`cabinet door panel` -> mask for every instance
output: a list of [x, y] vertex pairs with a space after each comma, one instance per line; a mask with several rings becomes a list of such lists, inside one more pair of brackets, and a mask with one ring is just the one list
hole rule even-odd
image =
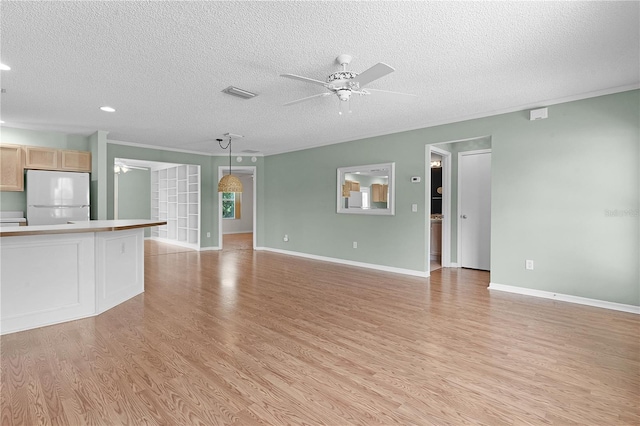
[[59, 155], [57, 149], [38, 147], [25, 147], [26, 158], [25, 159], [25, 168], [30, 169], [53, 170], [58, 169], [59, 163], [58, 159]]
[[0, 145], [0, 191], [24, 191], [24, 175], [23, 162], [22, 147], [17, 145]]
[[87, 151], [76, 151], [63, 150], [61, 153], [61, 170], [74, 171], [91, 172], [91, 153]]

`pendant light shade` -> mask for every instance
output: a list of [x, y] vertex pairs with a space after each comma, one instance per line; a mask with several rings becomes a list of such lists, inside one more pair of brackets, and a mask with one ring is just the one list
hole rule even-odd
[[218, 192], [239, 193], [243, 192], [243, 187], [242, 183], [239, 178], [233, 175], [229, 174], [222, 177], [218, 184]]
[[[231, 174], [231, 134], [224, 134], [229, 137], [229, 141], [226, 147], [222, 147], [222, 139], [217, 139], [219, 144], [222, 149], [229, 149], [229, 174], [222, 177], [218, 184], [218, 193], [243, 193], [243, 187], [242, 183], [239, 178]], [[235, 136], [243, 137], [239, 135], [235, 135]]]

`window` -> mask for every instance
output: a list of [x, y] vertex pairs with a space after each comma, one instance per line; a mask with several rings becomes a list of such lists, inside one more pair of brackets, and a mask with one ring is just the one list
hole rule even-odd
[[222, 194], [222, 215], [223, 219], [241, 219], [241, 193], [226, 193], [226, 192]]

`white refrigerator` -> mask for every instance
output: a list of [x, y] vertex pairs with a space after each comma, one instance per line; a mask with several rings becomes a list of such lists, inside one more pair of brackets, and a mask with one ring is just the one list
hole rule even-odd
[[70, 221], [88, 221], [90, 217], [90, 200], [89, 195], [90, 181], [88, 173], [27, 170], [27, 225], [65, 224]]

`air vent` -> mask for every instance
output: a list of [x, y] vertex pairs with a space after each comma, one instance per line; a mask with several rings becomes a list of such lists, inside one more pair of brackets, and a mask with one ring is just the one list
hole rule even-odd
[[254, 154], [258, 153], [261, 151], [246, 149], [248, 150], [244, 150], [242, 151], [243, 153]]
[[221, 91], [223, 92], [233, 96], [239, 97], [243, 99], [250, 99], [256, 96], [257, 96], [257, 94], [232, 86], [230, 86]]

